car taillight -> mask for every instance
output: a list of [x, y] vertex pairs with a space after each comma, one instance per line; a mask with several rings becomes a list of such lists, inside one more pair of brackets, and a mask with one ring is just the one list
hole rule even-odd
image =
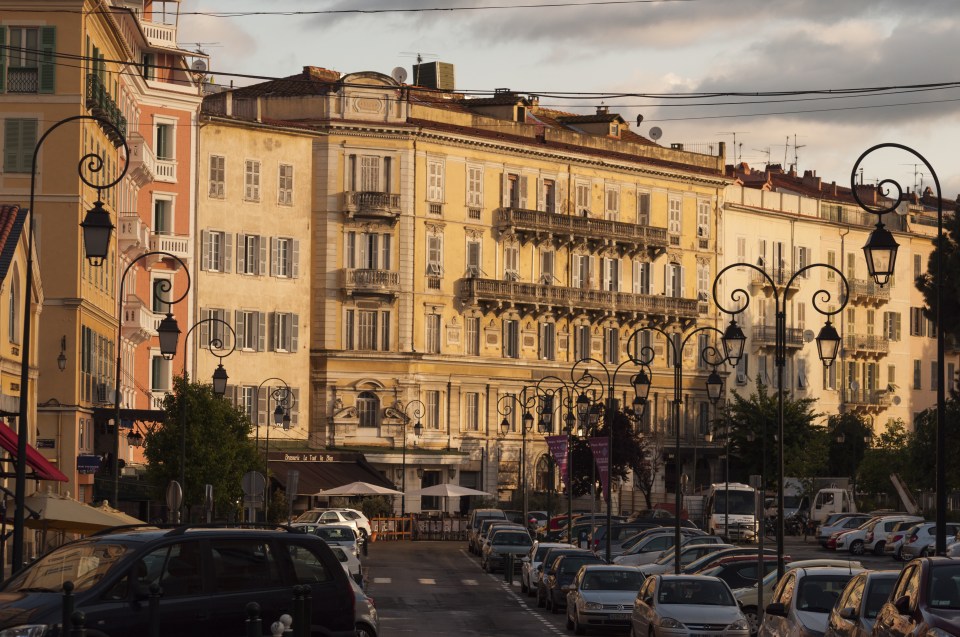
[[865, 537], [865, 541], [868, 543], [873, 541], [874, 536], [873, 532], [868, 532]]
[[892, 536], [891, 542], [895, 542], [901, 540], [903, 536], [902, 534], [896, 534]]
[[911, 535], [909, 539], [907, 541], [908, 543], [912, 543], [916, 541], [918, 539], [918, 535], [914, 534], [915, 535]]
[[375, 601], [373, 598], [368, 596], [367, 599], [371, 606], [374, 607], [376, 606]]

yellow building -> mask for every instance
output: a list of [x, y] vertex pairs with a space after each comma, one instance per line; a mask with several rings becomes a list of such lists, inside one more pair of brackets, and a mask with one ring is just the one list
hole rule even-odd
[[[301, 74], [209, 97], [204, 106], [229, 117], [307, 128], [324, 134], [313, 141], [312, 267], [310, 444], [318, 448], [360, 450], [398, 485], [410, 490], [450, 481], [509, 497], [525, 468], [529, 484], [546, 490], [546, 446], [538, 431], [526, 433], [526, 460], [517, 406], [509, 397], [547, 375], [569, 380], [576, 360], [591, 356], [612, 370], [626, 359], [627, 340], [636, 328], [652, 325], [669, 331], [716, 322], [706, 296], [715, 270], [716, 207], [726, 184], [722, 157], [666, 149], [634, 133], [620, 116], [602, 109], [591, 115], [573, 115], [541, 108], [535, 98], [504, 91], [482, 100], [408, 86], [376, 72], [341, 74], [307, 66]], [[691, 444], [697, 426], [706, 430], [705, 370], [696, 368], [697, 352], [684, 351], [684, 449], [679, 473], [673, 457], [668, 459], [667, 488], [672, 489], [678, 474], [692, 470]], [[667, 407], [674, 383], [659, 339], [651, 339], [658, 354], [647, 427], [673, 434]], [[409, 496], [406, 510], [441, 509], [441, 500]], [[616, 380], [616, 397], [620, 400], [636, 367], [627, 364]], [[512, 430], [501, 435], [499, 424], [512, 403]], [[422, 422], [423, 435], [415, 439], [412, 425]]]

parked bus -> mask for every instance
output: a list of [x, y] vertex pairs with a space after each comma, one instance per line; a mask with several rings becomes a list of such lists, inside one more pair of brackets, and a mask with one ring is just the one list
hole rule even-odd
[[759, 529], [757, 514], [757, 490], [745, 484], [744, 483], [716, 483], [711, 485], [707, 493], [704, 510], [705, 527], [710, 534], [722, 536], [728, 541], [751, 541], [757, 538]]

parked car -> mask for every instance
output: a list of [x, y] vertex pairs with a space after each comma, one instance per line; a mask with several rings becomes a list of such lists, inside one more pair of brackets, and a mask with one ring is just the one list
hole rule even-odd
[[872, 517], [854, 529], [848, 529], [838, 532], [835, 540], [834, 549], [838, 551], [848, 551], [855, 555], [862, 555], [864, 551], [864, 540], [866, 536], [867, 530], [872, 524], [882, 519], [878, 517]]
[[485, 509], [473, 509], [470, 513], [467, 526], [468, 550], [472, 553], [479, 555], [480, 550], [478, 538], [481, 522], [486, 519], [506, 519], [504, 512], [500, 509], [495, 509], [487, 508]]
[[593, 555], [584, 549], [574, 548], [555, 547], [547, 550], [541, 563], [538, 568], [539, 576], [535, 576], [536, 584], [536, 588], [537, 606], [541, 608], [546, 607], [546, 577], [552, 566], [558, 557], [571, 554], [578, 554]]
[[636, 595], [647, 576], [640, 568], [601, 564], [589, 564], [580, 568], [567, 595], [566, 606], [566, 626], [576, 634], [583, 635], [591, 628], [628, 627]]
[[502, 527], [505, 528], [511, 528], [525, 530], [525, 526], [506, 520], [488, 519], [481, 522], [480, 529], [477, 536], [478, 555], [482, 557], [485, 544], [489, 535], [494, 529]]
[[[686, 547], [681, 546], [680, 553], [680, 564], [682, 568], [686, 566], [707, 554], [730, 548], [735, 548], [734, 545], [726, 544], [697, 544]], [[645, 572], [649, 574], [664, 573], [670, 573], [675, 572], [676, 551], [672, 548], [663, 552], [660, 557], [654, 563], [644, 567]]]
[[882, 606], [889, 596], [899, 573], [898, 571], [867, 571], [857, 575], [848, 582], [829, 616], [825, 637], [869, 637], [872, 633], [874, 622]]
[[93, 535], [55, 548], [0, 586], [0, 606], [6, 610], [0, 617], [0, 633], [23, 635], [50, 634], [62, 620], [63, 582], [74, 582], [74, 607], [85, 614], [87, 628], [95, 627], [98, 635], [116, 637], [147, 634], [151, 622], [148, 602], [150, 586], [156, 583], [162, 591], [158, 604], [159, 634], [183, 637], [234, 637], [245, 634], [246, 604], [255, 599], [261, 606], [261, 616], [273, 622], [283, 614], [295, 614], [292, 588], [300, 583], [312, 587], [312, 632], [347, 637], [355, 635], [354, 614], [355, 595], [348, 577], [330, 548], [318, 536], [287, 530], [215, 527], [179, 527], [172, 529], [142, 528], [121, 530]]
[[326, 524], [333, 524], [346, 525], [352, 527], [358, 536], [368, 537], [371, 533], [371, 528], [368, 519], [361, 513], [352, 509], [338, 508], [324, 508], [322, 509], [312, 509], [301, 514], [295, 521], [299, 523]]
[[882, 517], [867, 527], [867, 532], [864, 538], [864, 543], [863, 547], [865, 551], [869, 551], [876, 555], [883, 555], [887, 540], [896, 529], [902, 528], [903, 524], [911, 525], [912, 524], [923, 522], [923, 518], [919, 516], [909, 515], [891, 515]]
[[546, 552], [551, 548], [573, 548], [572, 545], [562, 543], [535, 541], [531, 546], [527, 554], [521, 561], [521, 592], [526, 594], [531, 597], [535, 596], [540, 572], [539, 567]]
[[507, 556], [514, 556], [514, 569], [519, 571], [521, 564], [521, 557], [529, 551], [532, 543], [531, 537], [525, 529], [510, 527], [496, 527], [490, 534], [484, 545], [483, 553], [481, 557], [481, 565], [488, 574], [506, 567]]
[[[663, 534], [675, 534], [675, 527], [655, 527], [640, 532], [624, 541], [621, 545], [621, 554], [631, 548], [637, 543], [650, 535]], [[694, 537], [698, 537], [702, 539], [708, 538], [712, 538], [718, 543], [724, 543], [723, 539], [718, 536], [710, 536], [698, 529], [681, 527], [681, 544]]]
[[567, 594], [571, 588], [574, 578], [582, 566], [589, 564], [604, 564], [603, 559], [589, 552], [582, 554], [569, 554], [558, 557], [553, 563], [549, 570], [544, 572], [545, 608], [555, 614], [559, 613], [566, 605]]
[[[724, 580], [733, 590], [741, 588], [755, 586], [759, 578], [757, 577], [758, 561], [755, 556], [746, 556], [742, 555], [729, 557], [721, 560], [700, 570], [697, 574], [712, 576]], [[776, 570], [777, 566], [777, 560], [775, 555], [767, 555], [763, 560], [763, 575]]]
[[902, 570], [887, 601], [878, 613], [872, 633], [877, 637], [902, 637], [921, 634], [933, 637], [944, 637], [960, 634], [960, 561], [946, 557], [931, 557], [912, 560]]
[[656, 561], [662, 552], [673, 547], [676, 536], [672, 533], [651, 534], [635, 544], [620, 555], [612, 558], [614, 563], [626, 566], [641, 566], [647, 564], [651, 564]]
[[340, 546], [354, 555], [359, 558], [360, 553], [358, 543], [358, 537], [355, 530], [352, 526], [335, 524], [324, 524], [318, 526], [314, 529], [313, 534], [321, 538], [330, 545], [335, 545]]
[[[757, 548], [738, 546], [733, 548], [728, 548], [715, 552], [706, 554], [683, 568], [683, 572], [690, 574], [696, 573], [710, 565], [728, 557], [743, 555], [752, 555], [756, 556], [758, 552]], [[775, 549], [764, 549], [765, 554], [776, 554]], [[791, 559], [789, 555], [785, 555], [785, 560]]]
[[673, 637], [678, 635], [705, 634], [721, 637], [749, 637], [749, 624], [737, 605], [727, 584], [716, 578], [699, 575], [679, 575], [661, 574], [648, 577], [636, 596], [631, 621], [631, 635], [642, 637]]
[[357, 582], [351, 582], [355, 596], [355, 633], [356, 637], [377, 637], [380, 629], [379, 624], [379, 617], [373, 599], [366, 594]]
[[330, 546], [331, 549], [345, 571], [354, 581], [361, 585], [363, 584], [361, 567], [361, 563], [358, 557], [341, 546]]
[[900, 561], [903, 541], [906, 531], [916, 524], [922, 524], [926, 520], [922, 520], [916, 523], [900, 522], [894, 525], [894, 527], [889, 533], [883, 548], [883, 554], [892, 556], [896, 560]]
[[[653, 528], [660, 528], [658, 524], [651, 522], [636, 522], [632, 523], [616, 523], [612, 525], [611, 538], [611, 557], [618, 555], [624, 550], [621, 547], [622, 543], [640, 532]], [[607, 526], [603, 524], [594, 528], [589, 538], [589, 548], [595, 552], [605, 554], [607, 530]]]
[[[834, 515], [820, 526], [817, 532], [817, 541], [826, 549], [829, 538], [836, 532], [854, 529], [869, 520], [872, 516], [865, 514], [856, 514], [842, 513], [844, 514], [834, 514], [841, 517], [834, 519]], [[831, 518], [835, 521], [831, 525]]]
[[[904, 534], [904, 539], [901, 549], [901, 559], [908, 561], [917, 557], [926, 557], [935, 554], [936, 522], [926, 522], [912, 527]], [[946, 527], [947, 538], [956, 538], [960, 525], [947, 522]]]
[[758, 637], [778, 637], [784, 635], [821, 635], [825, 632], [830, 613], [848, 581], [858, 572], [851, 568], [833, 567], [815, 567], [811, 568], [793, 568], [786, 572], [774, 591], [771, 603], [766, 606], [762, 622], [758, 632]]

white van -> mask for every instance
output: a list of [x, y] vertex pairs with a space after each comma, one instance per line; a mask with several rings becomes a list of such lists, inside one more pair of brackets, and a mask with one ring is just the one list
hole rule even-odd
[[818, 525], [822, 524], [831, 514], [838, 513], [853, 513], [857, 512], [857, 508], [849, 491], [841, 488], [823, 488], [818, 491], [814, 499], [812, 508], [810, 513], [811, 519]]
[[711, 535], [720, 535], [729, 542], [738, 541], [750, 541], [757, 537], [759, 530], [757, 511], [758, 497], [757, 490], [745, 484], [729, 482], [712, 484], [707, 491], [704, 508], [704, 521], [706, 529]]

